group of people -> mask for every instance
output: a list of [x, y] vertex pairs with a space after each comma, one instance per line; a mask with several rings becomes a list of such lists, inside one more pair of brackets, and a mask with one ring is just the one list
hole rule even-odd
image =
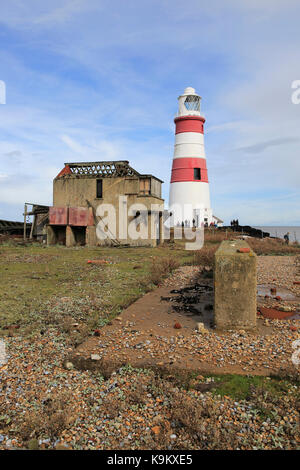
[[[185, 220], [184, 222], [183, 220], [181, 224], [179, 223], [181, 222], [177, 222], [177, 227], [179, 227], [181, 225], [183, 227], [190, 227], [190, 222], [189, 220]], [[204, 228], [216, 228], [218, 227], [216, 223], [212, 222], [211, 222], [209, 226], [207, 221], [205, 221], [204, 224]], [[195, 228], [196, 228], [196, 221], [194, 218], [192, 222], [192, 227]]]
[[239, 226], [239, 222], [237, 218], [236, 220], [232, 220], [230, 223], [231, 227], [238, 227]]

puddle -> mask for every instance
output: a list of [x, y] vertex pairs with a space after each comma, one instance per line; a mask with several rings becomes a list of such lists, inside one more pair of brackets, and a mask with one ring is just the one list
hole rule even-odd
[[286, 320], [296, 320], [300, 318], [299, 312], [298, 311], [284, 312], [277, 309], [265, 307], [261, 307], [258, 309], [261, 315], [265, 318], [271, 319]]
[[[279, 296], [283, 299], [281, 300], [297, 301], [298, 297], [293, 293], [287, 289], [281, 287], [277, 287], [273, 285], [269, 284], [262, 284], [257, 286], [257, 295], [259, 296], [263, 296], [267, 295], [271, 297]], [[271, 288], [275, 288], [276, 289], [276, 293], [271, 293]]]
[[293, 320], [299, 320], [300, 318], [300, 313], [296, 312], [297, 313], [293, 315], [288, 319]]

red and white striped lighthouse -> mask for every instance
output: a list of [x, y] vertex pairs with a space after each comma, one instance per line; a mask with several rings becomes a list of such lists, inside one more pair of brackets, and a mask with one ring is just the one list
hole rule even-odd
[[209, 187], [206, 163], [204, 144], [203, 126], [205, 121], [204, 117], [200, 115], [200, 103], [201, 97], [196, 93], [194, 88], [189, 87], [184, 90], [183, 95], [179, 96], [179, 110], [177, 115], [174, 120], [176, 126], [175, 137], [175, 144], [170, 189], [169, 202], [170, 210], [172, 213], [172, 226], [184, 224], [190, 226], [194, 225], [198, 227], [203, 223], [209, 225], [212, 221], [212, 211], [210, 205]]

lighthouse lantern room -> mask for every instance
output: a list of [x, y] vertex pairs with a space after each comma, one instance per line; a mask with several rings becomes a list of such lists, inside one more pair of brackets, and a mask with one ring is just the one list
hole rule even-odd
[[210, 205], [209, 187], [205, 155], [203, 127], [205, 121], [204, 117], [200, 115], [200, 103], [201, 97], [196, 93], [194, 88], [188, 87], [178, 99], [179, 105], [178, 113], [174, 120], [176, 128], [175, 133], [175, 141], [170, 190], [169, 204], [172, 215], [172, 225], [199, 226], [203, 225], [208, 226], [213, 220], [212, 211]]

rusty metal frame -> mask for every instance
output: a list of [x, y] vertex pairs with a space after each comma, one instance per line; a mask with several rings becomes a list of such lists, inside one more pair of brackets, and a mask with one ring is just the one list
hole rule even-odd
[[130, 166], [128, 161], [102, 161], [100, 162], [89, 162], [67, 163], [64, 165], [69, 167], [73, 175], [89, 177], [95, 177], [95, 176], [103, 178], [119, 177], [130, 176], [142, 176]]

